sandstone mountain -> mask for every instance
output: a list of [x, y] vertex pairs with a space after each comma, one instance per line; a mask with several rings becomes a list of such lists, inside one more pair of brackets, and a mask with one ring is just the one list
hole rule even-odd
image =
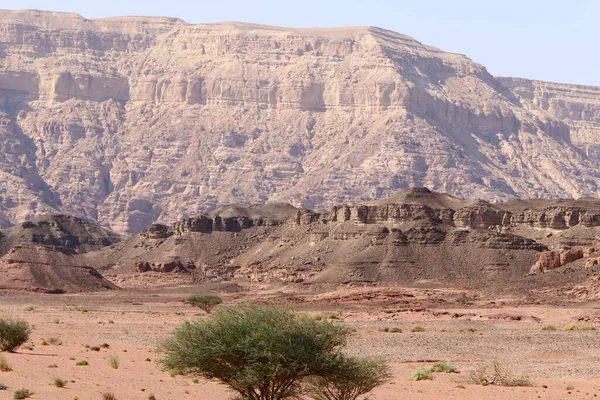
[[287, 202], [302, 208], [327, 208], [350, 201], [377, 200], [413, 186], [425, 186], [460, 197], [490, 200], [598, 196], [600, 181], [599, 146], [600, 89], [495, 77], [465, 56], [447, 53], [406, 36], [378, 28], [292, 29], [237, 23], [192, 25], [176, 19], [129, 17], [89, 20], [78, 15], [38, 11], [0, 11], [0, 227], [47, 213], [63, 213], [91, 219], [118, 232], [139, 232], [154, 222], [170, 222], [208, 212], [225, 203]]

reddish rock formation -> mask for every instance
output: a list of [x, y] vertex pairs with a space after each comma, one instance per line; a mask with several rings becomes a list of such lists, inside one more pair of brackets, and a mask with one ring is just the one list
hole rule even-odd
[[[586, 258], [600, 251], [600, 243], [593, 246], [586, 246], [582, 248], [568, 249], [561, 251], [557, 250], [544, 252], [536, 254], [536, 263], [530, 268], [530, 273], [540, 273], [560, 267], [581, 259]], [[585, 261], [585, 266], [589, 267], [597, 265], [597, 259], [590, 259]]]

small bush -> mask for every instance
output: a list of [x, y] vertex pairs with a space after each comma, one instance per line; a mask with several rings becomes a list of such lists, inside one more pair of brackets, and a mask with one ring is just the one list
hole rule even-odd
[[212, 309], [218, 305], [222, 303], [222, 299], [218, 296], [214, 295], [195, 295], [187, 298], [186, 301], [193, 306], [198, 307], [208, 313], [211, 313]]
[[100, 351], [100, 347], [96, 346], [93, 346], [89, 348], [91, 349], [89, 350], [94, 351]]
[[389, 332], [394, 333], [402, 333], [402, 329], [397, 327], [396, 327], [389, 329]]
[[156, 398], [152, 393], [148, 398], [148, 400], [156, 400]]
[[108, 364], [114, 369], [118, 369], [120, 365], [120, 361], [118, 356], [114, 354], [110, 354], [107, 359], [108, 360]]
[[411, 328], [411, 332], [425, 332], [425, 328], [420, 325], [416, 325]]
[[76, 366], [88, 366], [89, 364], [90, 363], [86, 360], [81, 360], [76, 363]]
[[479, 384], [484, 386], [489, 385], [494, 385], [511, 387], [520, 386], [532, 386], [527, 376], [514, 374], [498, 362], [493, 362], [493, 363], [482, 365], [470, 374], [471, 381], [476, 384]]
[[456, 373], [460, 372], [454, 367], [449, 365], [444, 361], [439, 361], [435, 363], [434, 363], [432, 367], [429, 369], [433, 372], [438, 373]]
[[567, 324], [561, 329], [564, 331], [591, 331], [596, 330], [596, 328], [592, 326], [587, 325]]
[[102, 348], [108, 349], [110, 346], [109, 344], [105, 343], [104, 343], [99, 346]]
[[27, 322], [23, 320], [13, 319], [0, 319], [0, 351], [6, 351], [13, 352], [28, 340], [31, 332], [31, 328]]
[[24, 311], [35, 311], [39, 309], [39, 306], [31, 304], [26, 304], [28, 305], [24, 305], [23, 308]]
[[55, 387], [60, 388], [64, 388], [66, 385], [68, 381], [62, 379], [58, 377], [53, 377], [52, 379], [52, 383]]
[[0, 355], [0, 371], [5, 372], [13, 371], [5, 356], [1, 354]]
[[543, 331], [555, 331], [558, 329], [555, 326], [551, 325], [544, 325], [542, 328]]
[[62, 345], [62, 340], [58, 338], [52, 337], [50, 337], [45, 340], [45, 342], [48, 344], [60, 346], [58, 345]]
[[354, 400], [381, 385], [391, 378], [389, 368], [383, 361], [342, 357], [339, 364], [331, 374], [321, 377], [313, 377], [309, 379], [305, 389], [311, 398], [315, 400]]
[[429, 380], [433, 380], [433, 376], [432, 372], [430, 368], [422, 368], [416, 371], [415, 371], [410, 375], [409, 380], [414, 381]]
[[107, 391], [102, 393], [102, 400], [117, 400], [117, 399], [114, 393], [110, 391]]
[[14, 399], [18, 400], [30, 398], [33, 394], [33, 392], [28, 389], [20, 389], [22, 390], [17, 390], [14, 395]]

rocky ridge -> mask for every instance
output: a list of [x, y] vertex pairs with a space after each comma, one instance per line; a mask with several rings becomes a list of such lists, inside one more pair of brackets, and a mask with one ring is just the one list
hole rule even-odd
[[600, 200], [517, 200], [500, 203], [464, 200], [423, 188], [413, 188], [381, 200], [340, 205], [321, 211], [301, 209], [280, 203], [251, 206], [230, 205], [217, 208], [213, 214], [190, 218], [167, 225], [156, 224], [138, 234], [122, 237], [88, 222], [71, 217], [49, 216], [0, 231], [0, 267], [6, 272], [0, 280], [0, 288], [12, 286], [29, 290], [68, 291], [109, 289], [121, 283], [134, 288], [137, 280], [145, 285], [152, 281], [161, 286], [199, 282], [276, 282], [288, 284], [410, 285], [485, 288], [491, 291], [526, 292], [585, 283], [599, 273]]
[[[577, 281], [598, 269], [591, 263], [573, 275], [560, 275], [554, 283], [552, 274], [533, 279], [527, 276], [532, 272], [549, 272], [580, 259], [572, 255], [582, 253], [583, 257], [596, 257], [594, 249], [600, 229], [600, 201], [591, 199], [579, 200], [521, 200], [495, 204], [481, 201], [468, 201], [416, 187], [383, 200], [337, 206], [328, 211], [316, 211], [288, 208], [288, 218], [275, 220], [269, 224], [247, 224], [242, 229], [224, 230], [208, 229], [213, 219], [206, 215], [143, 232], [108, 248], [84, 255], [87, 263], [97, 269], [112, 274], [172, 272], [190, 274], [189, 279], [196, 281], [278, 282], [312, 284], [370, 284], [443, 285], [494, 288], [498, 290], [531, 290], [536, 286], [556, 285], [570, 279]], [[548, 254], [558, 254], [559, 265], [532, 269], [532, 265], [548, 258]], [[257, 211], [254, 218], [266, 218]], [[244, 218], [229, 213], [228, 218]], [[182, 226], [197, 228], [178, 229]]]
[[402, 189], [421, 185], [462, 197], [494, 201], [515, 198], [577, 198], [597, 195], [600, 176], [594, 148], [598, 105], [597, 89], [496, 78], [465, 56], [443, 52], [404, 35], [373, 27], [321, 29], [292, 29], [236, 23], [190, 25], [178, 19], [127, 17], [91, 21], [78, 15], [29, 10], [0, 12], [0, 226], [4, 227], [46, 213], [65, 213], [91, 219], [118, 232], [139, 232], [155, 223], [180, 220], [209, 212], [224, 203], [287, 202], [301, 208], [327, 208], [350, 201], [385, 198]]
[[93, 250], [97, 251], [121, 241], [122, 237], [95, 224], [75, 217], [60, 215], [50, 215], [37, 218], [0, 231], [0, 289], [23, 290], [47, 293], [82, 292], [116, 289], [116, 285], [107, 280], [96, 270], [77, 258], [79, 256]]

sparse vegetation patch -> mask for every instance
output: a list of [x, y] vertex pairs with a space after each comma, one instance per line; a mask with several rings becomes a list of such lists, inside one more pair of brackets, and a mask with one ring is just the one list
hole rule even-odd
[[532, 384], [526, 375], [520, 375], [512, 372], [498, 362], [496, 362], [485, 364], [479, 367], [470, 374], [471, 381], [476, 384], [485, 385], [493, 385], [513, 387], [518, 386], [531, 386]]
[[214, 295], [195, 295], [187, 298], [185, 301], [193, 306], [198, 307], [210, 314], [214, 308], [218, 305], [222, 303], [222, 299], [218, 296]]
[[422, 368], [420, 369], [415, 371], [411, 373], [410, 377], [409, 375], [409, 380], [414, 381], [429, 380], [433, 380], [433, 376], [432, 372], [430, 368]]
[[31, 329], [29, 325], [26, 321], [18, 319], [0, 319], [0, 351], [4, 351], [13, 352], [28, 340], [31, 332]]

